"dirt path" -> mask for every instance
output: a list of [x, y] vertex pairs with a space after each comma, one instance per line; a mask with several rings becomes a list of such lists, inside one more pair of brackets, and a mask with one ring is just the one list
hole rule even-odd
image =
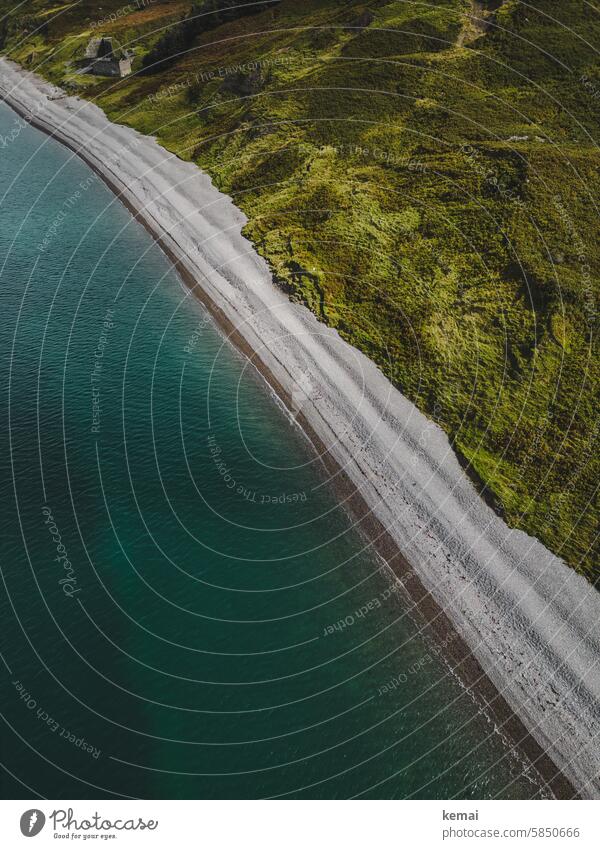
[[491, 25], [495, 12], [487, 9], [485, 4], [479, 0], [472, 0], [472, 6], [470, 14], [467, 15], [467, 19], [461, 31], [458, 36], [456, 43], [456, 47], [462, 47], [472, 42], [487, 32]]

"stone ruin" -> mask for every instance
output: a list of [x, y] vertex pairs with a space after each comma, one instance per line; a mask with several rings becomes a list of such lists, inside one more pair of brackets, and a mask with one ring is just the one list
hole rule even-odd
[[81, 72], [110, 77], [125, 77], [131, 73], [134, 55], [130, 52], [113, 47], [113, 39], [109, 37], [97, 37], [91, 39], [86, 48], [84, 56], [81, 62]]

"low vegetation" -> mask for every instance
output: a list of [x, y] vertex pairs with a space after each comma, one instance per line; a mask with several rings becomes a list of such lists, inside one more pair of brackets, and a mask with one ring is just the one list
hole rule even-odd
[[[34, 0], [23, 6], [0, 0], [0, 44], [17, 61], [101, 105], [112, 119], [156, 135], [163, 145], [208, 171], [218, 186], [233, 196], [249, 219], [246, 231], [285, 290], [367, 353], [406, 395], [443, 427], [480, 488], [511, 525], [533, 534], [591, 580], [598, 579], [599, 367], [597, 306], [600, 272], [598, 224], [600, 77], [595, 46], [600, 44], [600, 16], [587, 2], [546, 0], [542, 3], [379, 0], [371, 3], [310, 0], [255, 4], [251, 14], [237, 14], [230, 3], [117, 2], [94, 3], [56, 4]], [[117, 82], [76, 74], [74, 62], [93, 32], [116, 36], [125, 48], [137, 51], [133, 76]]]

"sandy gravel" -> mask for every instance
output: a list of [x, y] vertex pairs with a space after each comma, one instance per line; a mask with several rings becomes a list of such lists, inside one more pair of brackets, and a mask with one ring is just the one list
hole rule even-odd
[[77, 98], [47, 99], [58, 94], [54, 86], [0, 58], [0, 91], [5, 99], [79, 152], [117, 187], [176, 256], [239, 331], [279, 383], [289, 391], [308, 422], [398, 546], [420, 580], [446, 613], [497, 689], [580, 795], [600, 799], [600, 594], [535, 539], [509, 528], [481, 499], [459, 465], [445, 434], [423, 416], [365, 357], [316, 320], [308, 310], [292, 303], [273, 285], [268, 267], [241, 233], [246, 217], [196, 166], [180, 161], [150, 138], [111, 123], [99, 108]]

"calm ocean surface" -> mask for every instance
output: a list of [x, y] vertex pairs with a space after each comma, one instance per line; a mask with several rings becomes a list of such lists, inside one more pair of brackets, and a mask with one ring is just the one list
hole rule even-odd
[[520, 763], [418, 633], [393, 585], [335, 500], [304, 441], [241, 356], [233, 352], [181, 284], [161, 251], [90, 170], [67, 150], [31, 128], [21, 128], [14, 113], [0, 103], [0, 136], [17, 136], [0, 149], [0, 243], [2, 323], [2, 540], [1, 635], [3, 796], [65, 798], [131, 797], [218, 798], [289, 797], [530, 797], [538, 792]]

